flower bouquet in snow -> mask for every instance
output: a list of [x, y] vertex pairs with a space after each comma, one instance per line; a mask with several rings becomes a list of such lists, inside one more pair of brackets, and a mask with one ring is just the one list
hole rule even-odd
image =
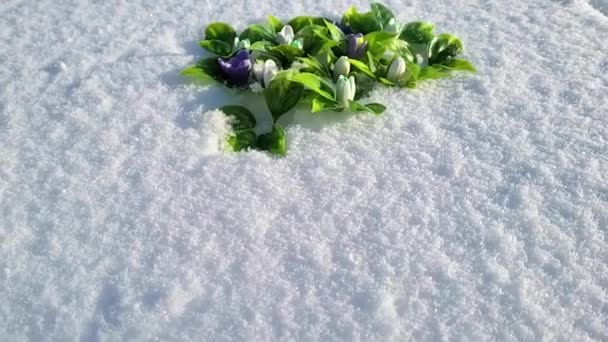
[[285, 23], [273, 16], [269, 16], [267, 24], [253, 24], [239, 34], [229, 25], [224, 23], [212, 23], [205, 29], [205, 39], [200, 42], [200, 46], [215, 56], [203, 59], [182, 71], [182, 75], [198, 82], [219, 82], [228, 87], [262, 94], [275, 123], [271, 132], [257, 136], [253, 130], [257, 122], [249, 110], [242, 106], [233, 105], [222, 107], [222, 111], [232, 117], [231, 124], [234, 132], [228, 137], [228, 145], [235, 151], [252, 148], [268, 151], [283, 156], [286, 152], [285, 132], [276, 122], [284, 114], [300, 103], [308, 105], [312, 113], [339, 111], [366, 112], [378, 115], [386, 109], [382, 104], [362, 102], [367, 94], [377, 85], [389, 87], [415, 88], [419, 82], [447, 77], [454, 71], [476, 71], [470, 62], [456, 57], [463, 51], [463, 43], [456, 37], [448, 33], [434, 34], [434, 24], [424, 22], [398, 23], [393, 13], [383, 5], [374, 2], [369, 13], [360, 13], [353, 7], [347, 10], [339, 22], [321, 17], [299, 16]]

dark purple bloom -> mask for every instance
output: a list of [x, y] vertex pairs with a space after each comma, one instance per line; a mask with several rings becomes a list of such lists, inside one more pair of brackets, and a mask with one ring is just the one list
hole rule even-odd
[[342, 23], [337, 21], [333, 21], [333, 24], [337, 26], [343, 33], [347, 35], [352, 34], [354, 33], [351, 28], [347, 25], [343, 24]]
[[362, 57], [367, 51], [368, 46], [368, 42], [364, 39], [362, 33], [355, 34], [349, 34], [347, 37], [347, 54], [349, 58], [357, 59]]
[[249, 58], [249, 54], [246, 50], [242, 50], [229, 59], [218, 58], [218, 65], [224, 76], [229, 83], [235, 86], [243, 86], [247, 85], [252, 67], [252, 64]]

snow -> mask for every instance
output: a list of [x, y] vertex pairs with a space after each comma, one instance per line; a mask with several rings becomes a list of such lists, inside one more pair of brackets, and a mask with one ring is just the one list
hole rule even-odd
[[[608, 340], [608, 89], [607, 2], [602, 0], [532, 1], [437, 0], [384, 2], [404, 21], [425, 19], [463, 39], [467, 56], [480, 72], [424, 85], [415, 91], [378, 90], [370, 99], [389, 106], [383, 117], [293, 113], [281, 120], [288, 125], [289, 154], [280, 160], [259, 152], [223, 153], [218, 145], [227, 123], [215, 108], [235, 101], [262, 109], [260, 98], [237, 96], [217, 87], [203, 88], [185, 84], [175, 74], [204, 54], [196, 44], [206, 23], [226, 20], [241, 29], [271, 13], [282, 18], [303, 14], [336, 15], [344, 11], [351, 2], [269, 1], [214, 2], [210, 1], [6, 1], [0, 3], [0, 330], [1, 341], [240, 340]], [[269, 113], [258, 111], [263, 130], [268, 128]], [[365, 1], [352, 1], [359, 8], [368, 8]]]

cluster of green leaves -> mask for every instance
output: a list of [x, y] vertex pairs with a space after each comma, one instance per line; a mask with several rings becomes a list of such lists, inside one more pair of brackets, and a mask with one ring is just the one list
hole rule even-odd
[[261, 135], [257, 135], [254, 130], [256, 123], [254, 115], [245, 107], [238, 105], [228, 105], [220, 108], [221, 111], [229, 117], [232, 130], [231, 134], [227, 138], [227, 143], [233, 151], [239, 151], [247, 149], [257, 149], [265, 151], [278, 155], [286, 155], [286, 149], [285, 130], [279, 125], [275, 124], [270, 132]]
[[[284, 114], [300, 103], [309, 104], [312, 113], [349, 110], [355, 112], [367, 112], [378, 116], [386, 109], [382, 104], [360, 102], [375, 86], [415, 88], [420, 82], [448, 77], [455, 71], [475, 72], [473, 64], [457, 56], [463, 52], [463, 44], [457, 37], [446, 33], [436, 34], [434, 25], [426, 22], [413, 22], [402, 25], [398, 24], [395, 15], [382, 4], [374, 3], [368, 13], [360, 13], [353, 6], [347, 10], [339, 23], [323, 17], [299, 16], [284, 22], [270, 15], [266, 24], [252, 24], [239, 34], [230, 25], [223, 23], [212, 23], [205, 29], [205, 38], [199, 45], [213, 55], [198, 62], [182, 71], [182, 75], [201, 83], [220, 82], [233, 87], [218, 65], [218, 58], [227, 60], [243, 49], [249, 52], [252, 63], [272, 59], [280, 69], [262, 90], [268, 108], [275, 122]], [[237, 118], [234, 133], [229, 139], [229, 145], [236, 151], [251, 148], [266, 150], [277, 154], [285, 154], [285, 132], [278, 124], [266, 135], [256, 136], [253, 130], [256, 121], [247, 109], [237, 106], [227, 106], [222, 109], [227, 114]], [[345, 102], [339, 100], [338, 88], [334, 67], [339, 58], [348, 55], [349, 34], [361, 34], [367, 47], [363, 55], [348, 59], [350, 68], [348, 76], [354, 77], [356, 88], [354, 98]], [[405, 61], [406, 71], [397, 79], [389, 77], [391, 65], [397, 58]], [[293, 28], [294, 38], [301, 44], [290, 44], [278, 38], [286, 24]], [[251, 83], [261, 83], [251, 72]]]

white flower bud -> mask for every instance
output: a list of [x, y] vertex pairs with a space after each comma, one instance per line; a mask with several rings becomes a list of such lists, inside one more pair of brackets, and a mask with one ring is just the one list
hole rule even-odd
[[354, 77], [352, 76], [347, 78], [341, 74], [337, 82], [336, 96], [336, 100], [341, 106], [348, 108], [349, 106], [349, 101], [355, 100], [354, 99], [356, 89]]
[[270, 59], [267, 59], [264, 64], [264, 68], [263, 81], [264, 87], [268, 87], [273, 77], [277, 74], [279, 70], [274, 60]]
[[294, 37], [294, 33], [293, 28], [289, 25], [285, 25], [277, 35], [276, 39], [277, 43], [282, 44], [280, 45], [286, 44], [290, 44], [292, 41]]
[[261, 82], [263, 81], [264, 69], [264, 61], [259, 59], [255, 61], [255, 62], [252, 69], [253, 69], [254, 78], [259, 82]]
[[348, 98], [350, 101], [354, 100], [356, 90], [356, 86], [354, 77], [352, 76], [351, 75], [348, 79], [349, 83], [349, 90], [350, 90]]
[[334, 80], [336, 80], [341, 76], [348, 76], [350, 72], [350, 63], [347, 56], [341, 56], [336, 62], [334, 66], [333, 74]]
[[406, 70], [406, 65], [405, 60], [401, 57], [397, 57], [397, 58], [393, 60], [388, 70], [387, 75], [387, 79], [392, 82], [396, 84], [400, 82], [404, 75]]

